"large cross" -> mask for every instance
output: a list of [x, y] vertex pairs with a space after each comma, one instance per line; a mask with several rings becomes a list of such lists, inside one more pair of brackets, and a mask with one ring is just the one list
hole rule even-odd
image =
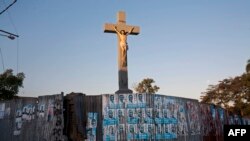
[[114, 93], [118, 94], [127, 93], [132, 93], [132, 90], [128, 89], [128, 78], [127, 59], [127, 52], [128, 48], [127, 41], [127, 37], [129, 34], [132, 35], [138, 35], [140, 30], [141, 29], [137, 26], [126, 25], [126, 17], [125, 12], [121, 11], [120, 10], [117, 14], [117, 23], [115, 24], [108, 23], [104, 25], [104, 32], [111, 33], [115, 33], [117, 34], [118, 42], [118, 68], [119, 90]]

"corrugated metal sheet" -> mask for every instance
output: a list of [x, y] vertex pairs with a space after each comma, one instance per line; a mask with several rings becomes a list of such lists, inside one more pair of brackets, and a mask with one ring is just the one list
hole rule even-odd
[[60, 95], [44, 96], [37, 98], [19, 98], [11, 101], [1, 102], [0, 101], [0, 105], [5, 104], [4, 111], [4, 115], [2, 119], [0, 119], [0, 132], [5, 134], [0, 134], [0, 140], [3, 141], [53, 141], [64, 140], [63, 131], [64, 126], [63, 121], [63, 96], [61, 93]]

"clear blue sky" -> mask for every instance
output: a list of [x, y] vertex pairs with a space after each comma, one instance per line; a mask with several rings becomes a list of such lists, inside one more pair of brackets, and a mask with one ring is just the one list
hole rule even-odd
[[[134, 0], [119, 1], [115, 0], [106, 1], [88, 0], [76, 0], [72, 1], [64, 0], [18, 0], [16, 4], [9, 9], [9, 14], [6, 12], [0, 16], [0, 29], [16, 33], [13, 22], [21, 38], [12, 41], [7, 38], [0, 37], [0, 46], [3, 53], [5, 68], [13, 68], [16, 74], [17, 70], [17, 46], [19, 49], [19, 72], [23, 72], [27, 75], [24, 81], [24, 88], [21, 89], [19, 95], [24, 96], [34, 96], [56, 94], [62, 91], [66, 93], [75, 92], [80, 92], [92, 95], [107, 93], [113, 93], [118, 89], [117, 42], [116, 36], [112, 34], [103, 33], [103, 27], [104, 23], [116, 23], [116, 13], [120, 10], [126, 11], [128, 24], [140, 26], [142, 32], [137, 36], [128, 36], [128, 43], [130, 48], [128, 52], [129, 87], [147, 77], [153, 78], [160, 87], [159, 93], [161, 94], [185, 97], [199, 99], [201, 92], [205, 91], [209, 83], [213, 84], [225, 78], [242, 74], [245, 70], [245, 65], [250, 56], [250, 1], [246, 0], [206, 0], [202, 1], [170, 0], [149, 1], [141, 0], [136, 1]], [[6, 5], [13, 0], [4, 0]], [[3, 1], [0, 1], [0, 8], [3, 9]]]

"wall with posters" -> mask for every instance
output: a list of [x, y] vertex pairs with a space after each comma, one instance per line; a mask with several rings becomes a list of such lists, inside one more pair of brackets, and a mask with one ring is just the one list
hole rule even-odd
[[241, 119], [236, 115], [230, 115], [223, 109], [212, 105], [200, 104], [198, 100], [176, 97], [154, 94], [107, 94], [102, 96], [102, 104], [103, 126], [103, 141], [122, 140], [190, 140], [194, 141], [209, 140], [223, 140], [223, 124], [247, 124], [249, 120], [245, 119]]
[[103, 141], [118, 140], [133, 140], [137, 139], [156, 140], [163, 140], [176, 139], [180, 136], [195, 135], [200, 135], [200, 126], [201, 128], [199, 117], [199, 104], [197, 100], [190, 100], [179, 98], [161, 95], [137, 94], [112, 94], [108, 95], [103, 95], [102, 101], [103, 107]]
[[73, 93], [64, 97], [63, 94], [44, 96], [40, 96], [37, 98], [21, 98], [10, 101], [0, 101], [0, 132], [5, 133], [0, 135], [0, 141], [25, 141], [29, 140], [36, 141], [61, 141], [66, 140], [71, 141], [75, 140], [98, 141], [111, 141], [115, 140], [120, 141], [128, 140], [132, 141], [139, 140], [169, 140], [180, 141], [184, 140], [191, 141], [216, 141], [223, 140], [223, 124], [237, 124], [250, 125], [250, 120], [228, 112], [222, 108], [212, 105], [199, 103], [198, 100], [155, 94], [108, 94], [89, 96], [79, 93], [75, 94]]

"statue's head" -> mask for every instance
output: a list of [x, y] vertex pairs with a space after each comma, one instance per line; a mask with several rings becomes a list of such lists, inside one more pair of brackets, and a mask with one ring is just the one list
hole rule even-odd
[[125, 35], [125, 30], [121, 30], [120, 33], [124, 35]]

